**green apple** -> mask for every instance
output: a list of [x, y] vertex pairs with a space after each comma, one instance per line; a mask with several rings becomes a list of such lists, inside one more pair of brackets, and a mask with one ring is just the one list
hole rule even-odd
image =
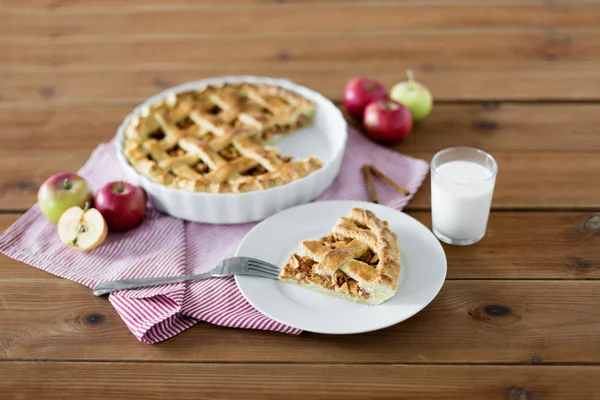
[[407, 106], [411, 112], [413, 119], [419, 121], [425, 119], [431, 112], [433, 104], [433, 97], [429, 89], [420, 83], [415, 81], [411, 70], [407, 70], [408, 81], [400, 82], [393, 86], [390, 93], [390, 98], [395, 101]]
[[52, 176], [45, 181], [41, 186], [38, 192], [38, 201], [41, 212], [52, 223], [57, 224], [62, 214], [68, 209], [74, 206], [84, 208], [87, 202], [90, 207], [93, 200], [93, 196], [86, 181], [78, 175], [73, 173], [61, 173]]

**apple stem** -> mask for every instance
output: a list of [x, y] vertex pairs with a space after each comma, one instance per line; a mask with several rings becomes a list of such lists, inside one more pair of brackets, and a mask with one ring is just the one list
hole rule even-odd
[[414, 77], [412, 69], [408, 69], [407, 72], [407, 76], [410, 83], [414, 82]]
[[395, 110], [399, 107], [398, 106], [396, 103], [388, 101], [382, 101], [380, 104], [383, 109], [388, 110]]
[[363, 87], [368, 90], [371, 91], [375, 88], [375, 84], [371, 81], [367, 81], [362, 83]]
[[84, 214], [90, 207], [90, 203], [89, 201], [85, 203], [84, 208]]
[[67, 190], [71, 189], [72, 185], [70, 180], [69, 178], [65, 178], [63, 182], [63, 189]]
[[124, 191], [123, 182], [124, 181], [120, 181], [119, 180], [118, 185], [116, 189], [118, 193], [122, 193]]

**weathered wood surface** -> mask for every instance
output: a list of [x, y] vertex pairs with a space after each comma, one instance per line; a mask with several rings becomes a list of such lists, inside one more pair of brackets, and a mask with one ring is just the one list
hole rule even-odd
[[126, 36], [159, 35], [235, 35], [307, 32], [314, 34], [367, 31], [410, 30], [462, 30], [471, 29], [488, 30], [497, 29], [514, 30], [560, 28], [575, 28], [596, 27], [600, 16], [600, 4], [587, 2], [572, 2], [568, 4], [549, 4], [545, 2], [526, 1], [516, 2], [470, 2], [452, 0], [437, 2], [438, 13], [423, 12], [423, 5], [417, 1], [407, 2], [378, 2], [371, 5], [356, 1], [352, 6], [340, 7], [339, 2], [315, 2], [308, 4], [293, 2], [273, 6], [256, 2], [247, 2], [243, 7], [225, 2], [191, 2], [187, 5], [164, 1], [151, 7], [150, 2], [129, 1], [117, 4], [106, 1], [97, 1], [94, 7], [81, 7], [84, 2], [71, 2], [50, 9], [31, 5], [36, 1], [20, 2], [5, 9], [3, 13], [11, 16], [0, 28], [0, 34], [5, 38], [45, 37], [58, 38], [67, 36], [112, 38]]
[[21, 265], [25, 272], [9, 267], [0, 280], [1, 305], [0, 318], [0, 359], [57, 360], [136, 360], [210, 362], [266, 362], [373, 363], [540, 364], [557, 364], [567, 363], [600, 364], [600, 321], [596, 299], [600, 282], [580, 280], [448, 280], [438, 297], [423, 311], [409, 320], [384, 330], [361, 335], [329, 336], [306, 333], [296, 336], [265, 332], [219, 328], [208, 324], [201, 324], [164, 343], [154, 346], [136, 342], [107, 300], [92, 297], [90, 289]]
[[1, 107], [30, 106], [37, 101], [77, 104], [83, 101], [110, 103], [136, 102], [167, 86], [209, 76], [246, 73], [290, 78], [314, 88], [333, 98], [339, 98], [344, 83], [353, 76], [363, 74], [376, 76], [389, 85], [399, 80], [406, 68], [412, 68], [434, 91], [438, 100], [475, 99], [600, 99], [598, 50], [600, 7], [598, 2], [484, 1], [434, 1], [425, 3], [412, 1], [363, 3], [247, 1], [198, 3], [185, 1], [118, 2], [38, 0], [29, 2], [3, 1], [0, 11], [4, 23], [0, 27], [0, 57]]
[[[500, 167], [488, 233], [482, 243], [466, 248], [446, 246], [449, 278], [439, 296], [423, 312], [394, 327], [362, 335], [328, 336], [305, 333], [299, 336], [221, 328], [202, 323], [165, 343], [151, 346], [137, 342], [106, 299], [92, 297], [90, 290], [0, 255], [0, 398], [294, 398], [507, 399], [511, 400], [596, 399], [600, 390], [600, 310], [597, 299], [600, 288], [600, 102], [600, 1], [482, 0], [319, 1], [315, 0], [129, 0], [0, 0], [0, 229], [5, 230], [35, 199], [38, 186], [49, 174], [79, 168], [97, 144], [109, 140], [132, 107], [154, 93], [183, 82], [219, 75], [250, 74], [289, 78], [325, 94], [339, 104], [343, 86], [353, 75], [372, 75], [389, 86], [401, 79], [408, 67], [433, 90], [437, 102], [433, 114], [394, 150], [429, 160], [438, 149], [462, 144], [482, 148], [494, 154]], [[428, 180], [408, 206], [409, 214], [430, 226]]]
[[[429, 366], [319, 365], [227, 364], [187, 364], [179, 363], [165, 364], [153, 363], [132, 364], [128, 363], [13, 362], [0, 364], [0, 373], [6, 379], [0, 380], [0, 389], [5, 393], [19, 393], [23, 398], [100, 399], [112, 398], [129, 399], [162, 399], [167, 398], [190, 399], [240, 398], [249, 399], [327, 399], [334, 398], [353, 399], [448, 400], [452, 399], [471, 400], [526, 400], [530, 399], [561, 400], [573, 397], [575, 392], [579, 399], [594, 399], [597, 393], [588, 383], [597, 379], [600, 373], [600, 367], [577, 367]], [[39, 377], [36, 386], [27, 378], [32, 375]]]
[[6, 310], [2, 314], [2, 358], [6, 359], [152, 360], [163, 361], [224, 362], [383, 363], [399, 363], [508, 364], [567, 363], [600, 364], [600, 340], [597, 335], [600, 325], [595, 297], [600, 287], [598, 282], [498, 281], [448, 281], [440, 294], [429, 307], [408, 321], [387, 329], [358, 336], [326, 336], [307, 333], [299, 337], [267, 332], [233, 330], [202, 324], [183, 333], [175, 339], [156, 346], [137, 343], [106, 299], [92, 299], [90, 291], [66, 280], [51, 284], [46, 281], [24, 281], [19, 283], [20, 291], [10, 289], [14, 285], [1, 282]]
[[[526, 61], [514, 62], [498, 60], [481, 62], [449, 60], [442, 63], [435, 59], [424, 61], [411, 61], [408, 55], [401, 56], [401, 60], [384, 61], [363, 59], [348, 61], [291, 61], [281, 52], [282, 61], [267, 60], [259, 62], [223, 62], [180, 63], [167, 60], [159, 63], [124, 66], [120, 64], [108, 65], [103, 62], [96, 65], [74, 66], [70, 63], [42, 66], [18, 65], [0, 68], [1, 95], [0, 108], [17, 109], [36, 109], [42, 105], [51, 104], [77, 107], [81, 105], [122, 104], [132, 105], [168, 87], [199, 79], [224, 75], [248, 74], [289, 79], [321, 92], [333, 99], [340, 99], [343, 87], [350, 78], [359, 75], [375, 76], [388, 86], [404, 79], [406, 69], [412, 68], [419, 79], [433, 89], [437, 101], [451, 102], [484, 100], [555, 101], [600, 101], [600, 61]], [[20, 51], [22, 45], [17, 45], [12, 51]], [[136, 47], [137, 43], [130, 43], [131, 49]], [[488, 46], [495, 44], [492, 39]], [[445, 40], [440, 36], [437, 41]]]

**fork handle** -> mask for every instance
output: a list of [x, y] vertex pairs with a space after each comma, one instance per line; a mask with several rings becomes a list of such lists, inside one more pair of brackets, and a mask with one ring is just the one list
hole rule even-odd
[[128, 279], [104, 282], [97, 284], [93, 289], [93, 293], [95, 296], [99, 296], [120, 290], [127, 289], [155, 286], [166, 284], [184, 282], [186, 281], [203, 279], [211, 277], [210, 271], [206, 273], [190, 275], [172, 276], [174, 277], [147, 278], [135, 279]]

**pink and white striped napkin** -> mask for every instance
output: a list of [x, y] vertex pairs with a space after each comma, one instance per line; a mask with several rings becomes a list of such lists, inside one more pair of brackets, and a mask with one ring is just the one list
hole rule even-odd
[[[84, 253], [66, 247], [61, 244], [56, 233], [56, 227], [45, 220], [36, 204], [0, 236], [0, 251], [12, 258], [61, 277], [92, 287], [100, 282], [118, 279], [165, 276], [205, 272], [214, 267], [220, 260], [232, 256], [240, 241], [255, 224], [227, 225], [212, 225], [184, 222], [151, 209], [143, 223], [136, 229], [123, 233], [110, 233], [104, 243], [96, 249]], [[272, 320], [258, 312], [244, 299], [232, 278], [215, 278], [201, 281], [159, 286], [145, 289], [123, 291], [111, 294], [108, 298], [132, 333], [142, 342], [155, 343], [168, 339], [201, 321], [228, 327], [268, 330], [296, 334], [301, 332]], [[417, 191], [428, 172], [428, 164], [424, 161], [396, 153], [367, 140], [350, 127], [348, 144], [340, 175], [334, 183], [318, 200], [343, 199], [368, 200], [368, 195], [363, 180], [361, 168], [366, 163], [373, 164], [413, 193]], [[97, 147], [79, 172], [95, 190], [110, 180], [124, 179], [115, 156], [114, 143], [107, 143]], [[385, 184], [377, 185], [378, 195], [381, 203], [399, 209], [405, 206], [411, 197], [401, 196]]]

